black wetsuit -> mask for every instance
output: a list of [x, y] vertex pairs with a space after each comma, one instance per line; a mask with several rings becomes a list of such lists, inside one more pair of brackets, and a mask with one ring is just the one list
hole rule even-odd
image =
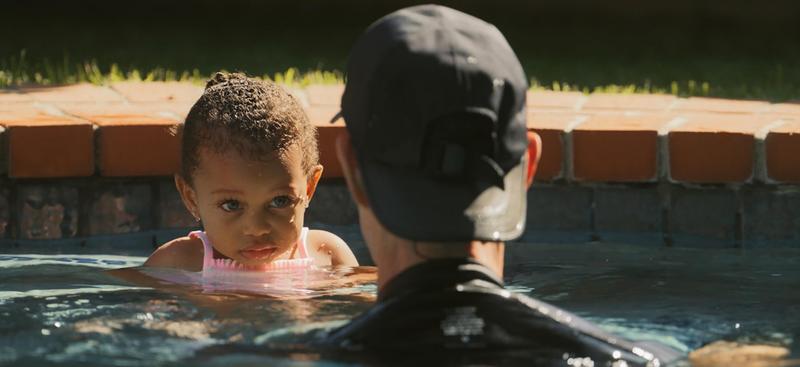
[[489, 269], [476, 262], [465, 259], [445, 259], [428, 261], [408, 269], [389, 282], [382, 291], [376, 305], [368, 311], [342, 327], [329, 332], [317, 346], [328, 351], [335, 350], [361, 360], [371, 360], [378, 364], [482, 364], [505, 365], [515, 364], [538, 365], [579, 365], [577, 358], [590, 358], [595, 366], [605, 366], [619, 360], [625, 361], [628, 366], [659, 366], [680, 358], [681, 354], [663, 346], [637, 344], [606, 333], [590, 323], [572, 314], [526, 296], [509, 292]]

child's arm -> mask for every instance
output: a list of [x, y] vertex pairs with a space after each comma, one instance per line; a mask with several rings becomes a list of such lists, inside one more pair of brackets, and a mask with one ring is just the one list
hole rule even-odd
[[152, 253], [143, 266], [176, 268], [191, 271], [202, 271], [203, 246], [199, 239], [195, 239], [187, 237], [182, 237], [171, 241], [161, 246]]
[[335, 266], [350, 266], [354, 267], [359, 265], [354, 255], [348, 245], [341, 238], [330, 232], [319, 230], [310, 230], [308, 236], [309, 251], [314, 253], [310, 255], [316, 259], [330, 259], [330, 265]]

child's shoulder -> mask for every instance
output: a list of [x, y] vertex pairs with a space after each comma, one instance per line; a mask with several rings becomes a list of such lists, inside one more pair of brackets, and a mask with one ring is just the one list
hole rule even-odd
[[344, 266], [358, 266], [358, 262], [346, 242], [338, 236], [330, 232], [322, 230], [309, 230], [306, 246], [312, 257], [316, 259], [318, 264], [323, 263], [335, 266], [341, 265]]
[[170, 241], [162, 245], [152, 253], [148, 259], [143, 266], [177, 268], [190, 271], [201, 271], [203, 263], [203, 245], [200, 239], [184, 236]]

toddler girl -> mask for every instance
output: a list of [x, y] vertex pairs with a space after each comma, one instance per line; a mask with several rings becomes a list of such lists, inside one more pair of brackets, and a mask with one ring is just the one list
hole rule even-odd
[[263, 271], [277, 269], [291, 269], [329, 265], [358, 266], [357, 261], [348, 246], [337, 235], [324, 231], [307, 229], [303, 226], [304, 214], [324, 168], [319, 164], [315, 127], [311, 124], [296, 99], [275, 83], [247, 78], [242, 74], [217, 73], [207, 84], [203, 94], [191, 109], [184, 124], [181, 144], [182, 158], [180, 173], [175, 175], [175, 183], [187, 209], [202, 225], [205, 231], [196, 231], [162, 245], [146, 261], [145, 266], [175, 268], [206, 273], [231, 270]]

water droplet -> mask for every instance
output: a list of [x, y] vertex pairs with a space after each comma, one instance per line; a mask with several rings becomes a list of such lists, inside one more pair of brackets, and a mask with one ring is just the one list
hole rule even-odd
[[616, 351], [616, 350], [612, 353], [612, 357], [615, 359], [617, 359], [621, 358], [621, 354], [620, 351]]
[[62, 323], [60, 322], [55, 322], [54, 325], [56, 328], [60, 328], [62, 325]]
[[741, 327], [740, 323], [735, 323], [735, 329], [739, 329]]
[[468, 64], [476, 64], [477, 62], [477, 58], [473, 56], [468, 56], [466, 60]]
[[41, 334], [45, 336], [49, 336], [51, 334], [50, 330], [46, 329], [41, 329]]

